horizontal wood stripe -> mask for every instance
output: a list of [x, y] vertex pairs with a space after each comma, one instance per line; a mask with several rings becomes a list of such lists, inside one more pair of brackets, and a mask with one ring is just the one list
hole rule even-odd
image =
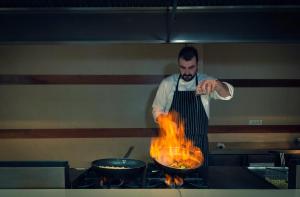
[[300, 79], [220, 79], [221, 81], [225, 81], [232, 84], [233, 86], [238, 87], [300, 87]]
[[210, 126], [209, 129], [209, 133], [300, 133], [300, 125], [222, 125], [218, 126]]
[[60, 129], [0, 129], [0, 138], [95, 138], [118, 137], [149, 137], [157, 135], [157, 130], [148, 128], [78, 128], [74, 129], [70, 128]]
[[[0, 129], [0, 138], [95, 138], [118, 137], [152, 137], [157, 135], [158, 129], [154, 128], [73, 128], [63, 128], [59, 129]], [[259, 126], [237, 125], [225, 125], [221, 126], [209, 126], [209, 133], [300, 133], [300, 125], [267, 125]]]
[[155, 84], [160, 82], [165, 76], [163, 75], [0, 75], [0, 84], [6, 85], [23, 84], [51, 84], [55, 85], [64, 84], [114, 84], [118, 85], [127, 84]]
[[267, 153], [271, 150], [279, 150], [298, 149], [297, 145], [293, 142], [226, 142], [224, 143], [225, 147], [225, 149], [219, 149], [216, 142], [212, 142], [210, 143], [209, 144], [209, 148], [211, 152], [216, 154], [220, 153], [224, 154], [258, 154], [257, 150], [263, 150], [265, 149], [269, 151]]
[[[117, 85], [136, 84], [159, 84], [162, 79], [168, 75], [0, 75], [0, 85], [13, 85], [22, 84], [26, 85], [43, 84], [59, 85], [76, 84], [113, 84]], [[300, 87], [300, 79], [219, 79], [222, 81], [226, 81], [230, 83], [236, 87]]]

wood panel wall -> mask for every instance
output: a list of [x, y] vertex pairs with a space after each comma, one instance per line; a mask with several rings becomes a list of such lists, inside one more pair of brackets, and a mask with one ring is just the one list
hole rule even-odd
[[[100, 85], [109, 84], [123, 85], [130, 84], [157, 84], [166, 76], [162, 75], [0, 75], [0, 85], [33, 85], [38, 84], [57, 85], [80, 84], [82, 85], [87, 84], [96, 84]], [[0, 138], [69, 138], [118, 137], [151, 137], [157, 134], [157, 128], [75, 128], [39, 129], [27, 129], [0, 129]], [[218, 125], [218, 126], [209, 126], [209, 133], [296, 133], [300, 131], [300, 125], [263, 125], [259, 126], [245, 125]], [[237, 87], [300, 87], [300, 79], [220, 79], [228, 82]]]

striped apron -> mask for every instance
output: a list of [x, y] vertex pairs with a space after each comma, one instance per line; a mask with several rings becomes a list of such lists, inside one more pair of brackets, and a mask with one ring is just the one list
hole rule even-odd
[[[172, 103], [169, 111], [175, 111], [179, 113], [181, 119], [185, 124], [185, 134], [187, 138], [193, 141], [194, 145], [198, 147], [202, 150], [204, 157], [204, 167], [208, 167], [208, 134], [207, 136], [208, 130], [208, 118], [201, 100], [201, 95], [195, 95], [195, 91], [178, 91], [178, 86], [181, 75], [180, 75], [177, 82], [176, 87], [174, 94]], [[198, 79], [196, 74], [196, 87], [198, 84]]]

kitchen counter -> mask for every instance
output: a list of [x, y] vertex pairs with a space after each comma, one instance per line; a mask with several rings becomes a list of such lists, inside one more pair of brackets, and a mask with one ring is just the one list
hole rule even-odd
[[24, 189], [26, 190], [20, 189], [16, 190], [10, 189], [2, 189], [0, 192], [0, 196], [11, 197], [54, 197], [52, 196], [59, 197], [110, 197], [121, 196], [140, 197], [141, 195], [144, 197], [156, 197], [160, 196], [169, 197], [192, 197], [196, 196], [215, 197], [241, 197], [239, 196], [248, 197], [258, 196], [269, 197], [280, 197], [284, 196], [289, 197], [296, 197], [300, 196], [300, 190], [260, 190], [262, 189], [255, 190], [251, 190], [247, 189], [243, 190], [239, 189], [235, 190], [227, 189], [226, 190], [220, 189], [216, 190], [212, 189], [182, 189], [178, 190], [174, 189], [121, 189], [123, 190], [115, 189], [88, 189], [90, 190], [82, 189], [72, 189], [68, 190], [60, 189], [43, 189], [45, 190], [37, 189]]
[[264, 179], [256, 175], [252, 172], [251, 172], [245, 167], [241, 167], [221, 166], [210, 166], [207, 173], [207, 177], [209, 188], [216, 189], [275, 189], [276, 187], [271, 184]]

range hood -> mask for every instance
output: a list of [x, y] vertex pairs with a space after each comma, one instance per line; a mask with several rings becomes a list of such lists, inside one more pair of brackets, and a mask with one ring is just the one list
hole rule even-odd
[[[283, 1], [286, 3], [266, 4], [251, 4], [252, 1], [233, 1], [143, 1], [133, 1], [141, 3], [136, 5], [124, 3], [131, 1], [90, 1], [98, 4], [93, 5], [71, 4], [53, 4], [59, 1], [40, 1], [48, 4], [11, 4], [7, 2], [23, 2], [21, 1], [7, 1], [6, 5], [0, 4], [0, 44], [23, 43], [51, 43], [56, 42], [61, 43], [76, 42], [125, 43], [212, 43], [243, 42], [300, 43], [300, 4], [296, 1]], [[99, 2], [107, 2], [99, 6]], [[235, 4], [228, 4], [228, 2], [235, 2]], [[219, 2], [214, 5], [210, 2]], [[78, 2], [89, 2], [87, 1], [74, 1]], [[112, 4], [117, 2], [121, 4]]]

